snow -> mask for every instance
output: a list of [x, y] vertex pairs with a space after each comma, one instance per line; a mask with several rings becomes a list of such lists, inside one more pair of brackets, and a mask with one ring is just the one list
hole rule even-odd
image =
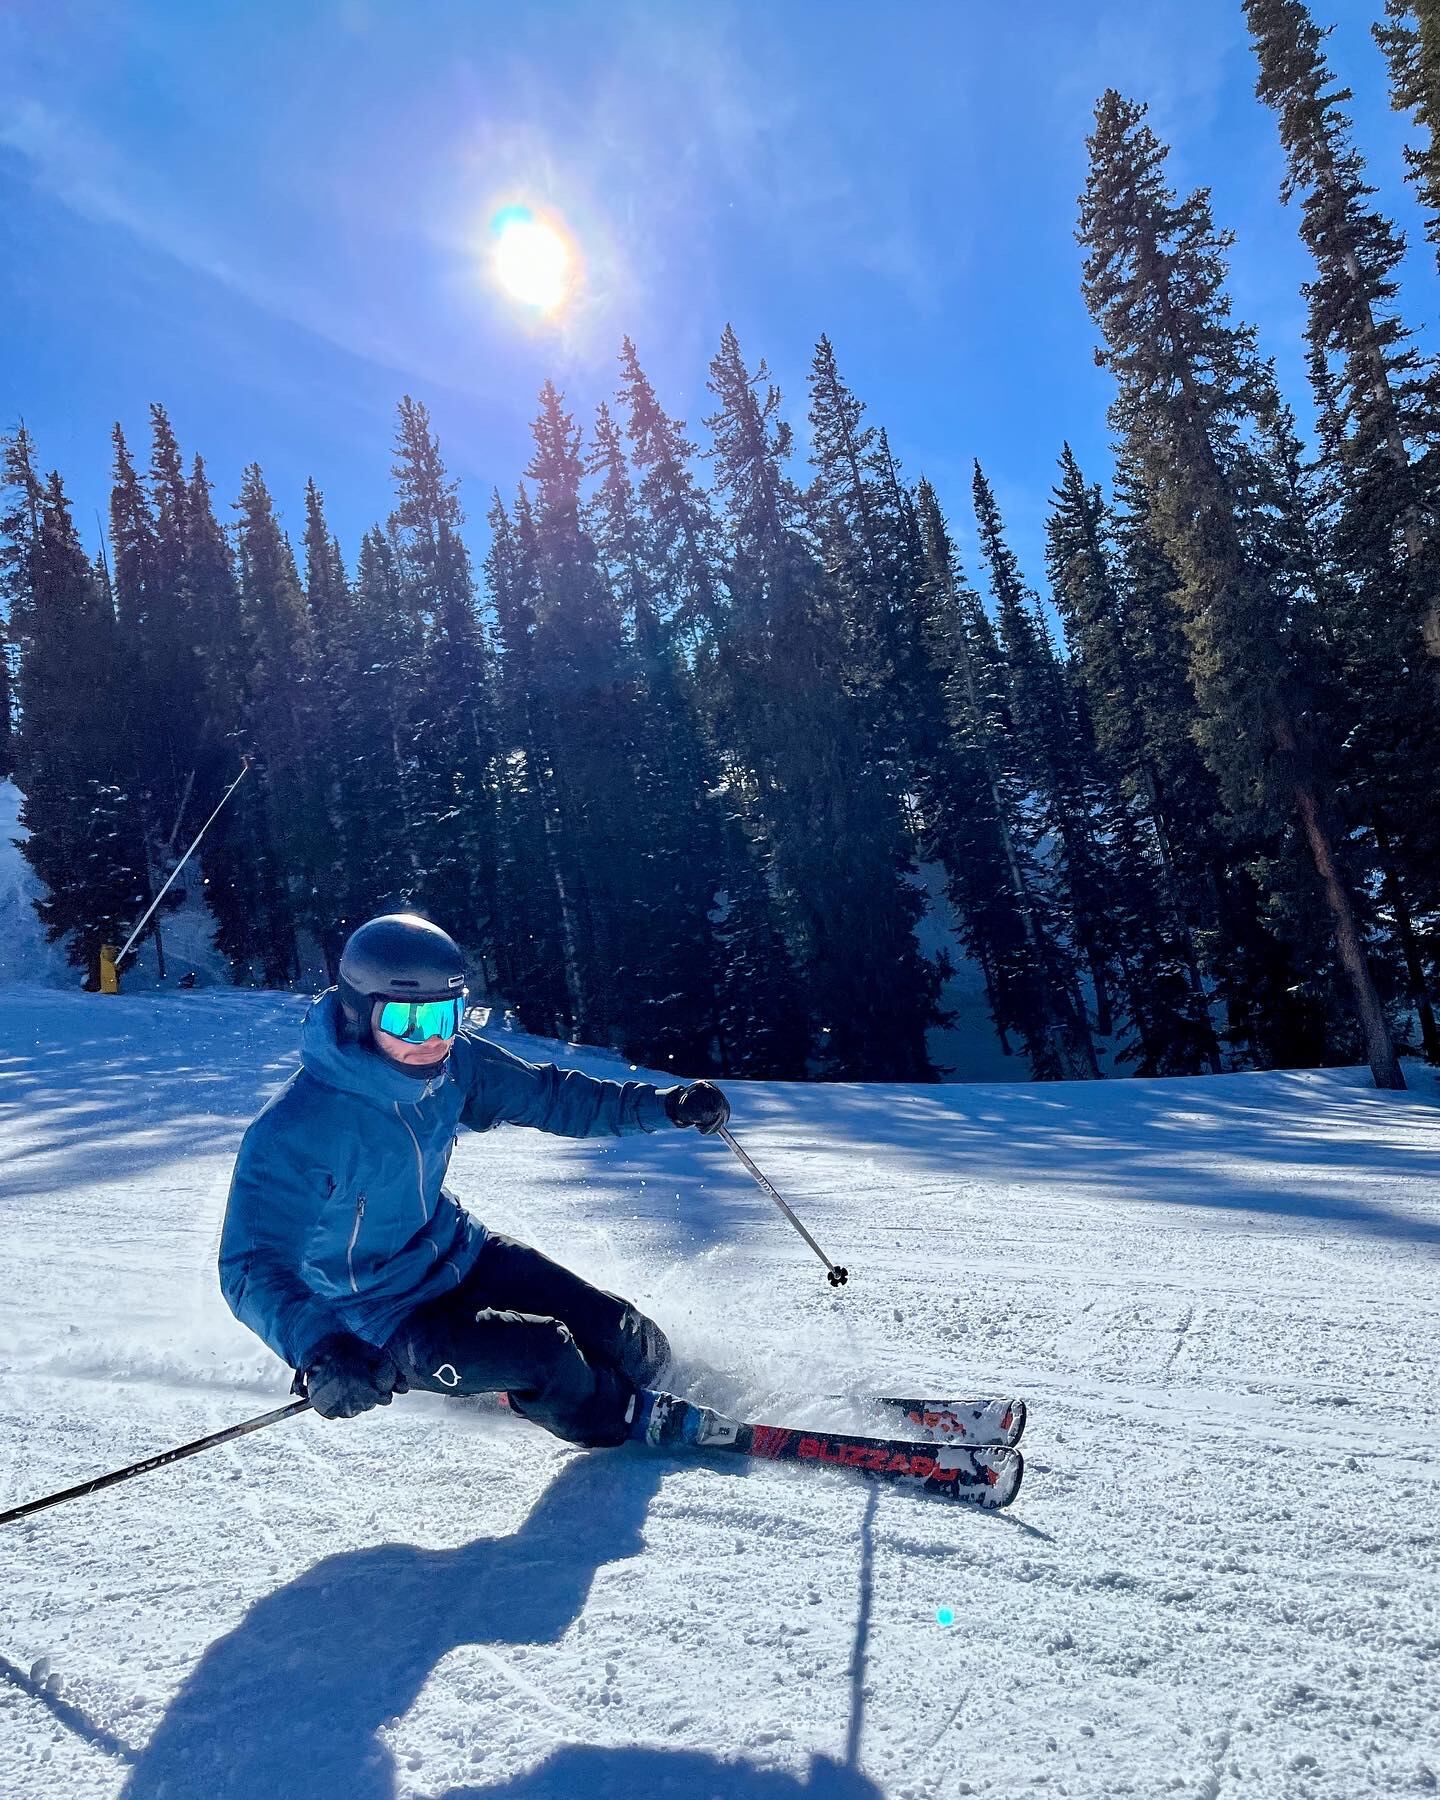
[[[890, 1388], [1022, 1392], [1031, 1403], [1026, 1486], [1012, 1512], [990, 1516], [827, 1471], [570, 1450], [518, 1420], [424, 1395], [344, 1424], [303, 1417], [4, 1529], [0, 1655], [0, 1790], [9, 1800], [251, 1796], [405, 1800], [850, 1800], [1065, 1794], [1304, 1800], [1433, 1792], [1440, 1759], [1440, 1402], [1435, 1296], [1440, 1259], [1440, 1087], [1412, 1064], [1409, 1094], [1378, 1094], [1355, 1070], [1044, 1086], [857, 1087], [732, 1084], [736, 1134], [852, 1280], [840, 1293], [723, 1146], [688, 1134], [579, 1145], [516, 1129], [459, 1139], [451, 1184], [479, 1215], [643, 1301], [674, 1334], [691, 1392], [754, 1417], [875, 1424], [863, 1395]], [[281, 1405], [288, 1373], [225, 1312], [212, 1262], [230, 1166], [243, 1125], [293, 1065], [303, 997], [217, 990], [110, 997], [17, 984], [0, 989], [0, 1428], [2, 1508]], [[574, 1051], [580, 1065], [621, 1074], [616, 1059]]]

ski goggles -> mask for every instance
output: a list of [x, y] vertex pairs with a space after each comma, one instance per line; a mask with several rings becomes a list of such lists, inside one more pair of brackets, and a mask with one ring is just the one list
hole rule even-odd
[[439, 1000], [422, 1001], [388, 1000], [377, 1002], [372, 1015], [372, 1025], [391, 1036], [414, 1045], [435, 1038], [448, 1038], [457, 1035], [464, 1016], [467, 995], [463, 990], [459, 995]]

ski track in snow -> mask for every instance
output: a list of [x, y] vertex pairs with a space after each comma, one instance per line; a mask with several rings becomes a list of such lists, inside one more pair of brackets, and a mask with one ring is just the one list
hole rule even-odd
[[[0, 1644], [0, 1793], [9, 1799], [606, 1800], [661, 1795], [728, 1800], [934, 1800], [957, 1795], [1311, 1800], [1434, 1792], [1440, 1777], [1440, 1088], [1412, 1065], [1410, 1094], [1380, 1095], [1354, 1070], [1057, 1086], [801, 1087], [733, 1084], [736, 1133], [852, 1280], [840, 1294], [724, 1148], [689, 1135], [576, 1145], [518, 1129], [460, 1137], [450, 1184], [477, 1214], [649, 1305], [673, 1333], [689, 1391], [752, 1417], [875, 1428], [865, 1393], [1018, 1391], [1031, 1401], [1026, 1486], [1011, 1513], [984, 1515], [819, 1470], [658, 1460], [638, 1451], [576, 1453], [513, 1419], [423, 1395], [347, 1424], [305, 1417], [5, 1529]], [[243, 1125], [293, 1065], [302, 1000], [216, 991], [112, 999], [9, 986], [0, 1041], [0, 1427], [6, 1447], [0, 1506], [46, 1492], [280, 1404], [288, 1375], [224, 1310], [212, 1268], [230, 1165]], [[618, 1059], [575, 1050], [566, 1059], [613, 1076]]]

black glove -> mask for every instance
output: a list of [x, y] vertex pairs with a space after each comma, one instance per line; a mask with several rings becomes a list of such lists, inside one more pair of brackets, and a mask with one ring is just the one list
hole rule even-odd
[[668, 1116], [676, 1126], [697, 1128], [703, 1135], [710, 1135], [728, 1123], [731, 1113], [729, 1102], [719, 1087], [708, 1081], [702, 1080], [688, 1085], [667, 1090], [662, 1098]]
[[389, 1353], [347, 1333], [338, 1333], [324, 1339], [311, 1354], [304, 1372], [305, 1390], [315, 1411], [327, 1419], [353, 1417], [378, 1405], [389, 1405], [393, 1393], [407, 1393], [409, 1384]]

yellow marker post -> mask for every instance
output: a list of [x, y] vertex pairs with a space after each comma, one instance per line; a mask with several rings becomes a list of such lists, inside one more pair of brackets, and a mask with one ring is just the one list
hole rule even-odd
[[115, 945], [102, 945], [99, 953], [100, 965], [99, 980], [101, 993], [118, 994], [120, 990], [117, 966], [118, 950]]

